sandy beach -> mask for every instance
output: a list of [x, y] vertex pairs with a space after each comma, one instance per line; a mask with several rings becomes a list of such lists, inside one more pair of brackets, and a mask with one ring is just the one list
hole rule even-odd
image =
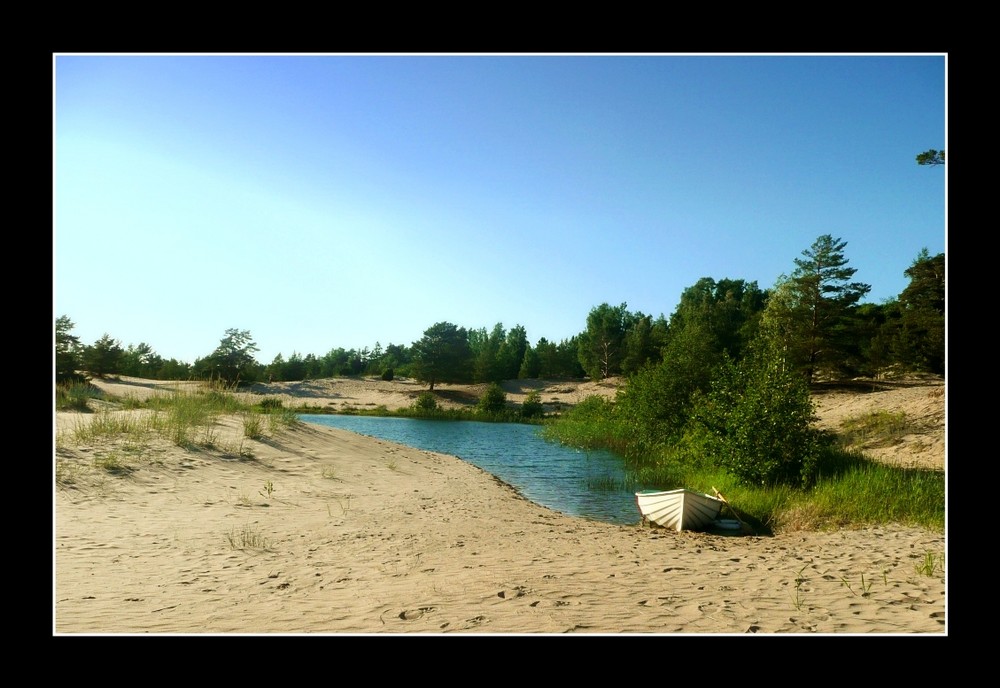
[[[459, 459], [312, 424], [284, 430], [258, 441], [245, 439], [246, 456], [179, 447], [157, 438], [141, 450], [125, 475], [110, 474], [93, 465], [100, 449], [64, 439], [96, 414], [55, 413], [53, 634], [92, 634], [947, 634], [945, 570], [918, 571], [929, 553], [939, 560], [946, 554], [946, 534], [896, 525], [832, 532], [784, 532], [768, 537], [668, 531], [641, 525], [619, 526], [566, 516], [529, 502], [496, 478]], [[832, 390], [816, 396], [821, 422], [831, 426], [865, 408], [905, 409], [916, 421], [914, 434], [890, 448], [872, 449], [883, 461], [945, 468], [945, 401], [943, 380], [891, 385], [878, 391]], [[424, 387], [412, 381], [330, 380], [263, 385], [255, 392], [282, 397], [287, 406], [407, 406]], [[539, 390], [547, 407], [571, 404], [591, 393], [614, 394], [614, 383], [509, 382], [508, 398]], [[162, 382], [127, 380], [97, 382], [113, 395], [163, 394]], [[217, 426], [219, 445], [241, 443], [242, 425], [234, 415]], [[459, 406], [476, 398], [475, 388], [443, 385], [442, 397]]]

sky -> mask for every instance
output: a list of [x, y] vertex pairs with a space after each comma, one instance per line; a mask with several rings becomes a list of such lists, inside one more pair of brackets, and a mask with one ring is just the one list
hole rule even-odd
[[793, 55], [621, 54], [384, 54], [53, 54], [53, 318], [68, 315], [82, 344], [92, 344], [107, 333], [124, 347], [145, 342], [164, 358], [191, 363], [212, 353], [230, 328], [251, 332], [261, 364], [282, 357], [415, 343], [435, 323], [448, 322], [469, 329], [524, 326], [529, 341], [562, 341], [585, 331], [588, 312], [603, 303], [669, 319], [684, 290], [702, 278], [741, 279], [769, 289], [822, 234], [841, 239], [855, 280], [871, 286], [866, 303], [896, 298], [909, 282], [904, 273], [924, 247], [933, 256], [947, 251], [947, 166], [917, 166], [915, 156], [929, 149], [947, 149], [947, 55], [941, 54]]

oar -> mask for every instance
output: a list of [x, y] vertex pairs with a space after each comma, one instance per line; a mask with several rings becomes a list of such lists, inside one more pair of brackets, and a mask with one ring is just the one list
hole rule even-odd
[[748, 534], [755, 534], [753, 528], [748, 524], [742, 521], [735, 510], [725, 497], [713, 486], [713, 491], [718, 499], [720, 499], [730, 510], [733, 515], [740, 524], [742, 532]]

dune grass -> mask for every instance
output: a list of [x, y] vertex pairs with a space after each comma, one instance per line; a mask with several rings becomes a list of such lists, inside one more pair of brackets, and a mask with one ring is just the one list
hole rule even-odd
[[[206, 390], [178, 391], [141, 400], [134, 397], [119, 398], [102, 395], [98, 396], [67, 390], [66, 397], [91, 399], [100, 398], [102, 403], [96, 410], [87, 404], [88, 417], [80, 419], [71, 430], [58, 433], [56, 439], [57, 453], [81, 446], [96, 447], [94, 466], [110, 475], [127, 476], [147, 455], [155, 440], [165, 440], [174, 445], [187, 449], [200, 448], [218, 451], [224, 455], [253, 458], [253, 445], [245, 440], [261, 440], [300, 423], [294, 411], [282, 408], [279, 400], [254, 404], [242, 400], [233, 389], [210, 387]], [[243, 423], [243, 437], [227, 443], [220, 440], [219, 425], [221, 417], [237, 415]], [[57, 461], [57, 479], [74, 475]]]

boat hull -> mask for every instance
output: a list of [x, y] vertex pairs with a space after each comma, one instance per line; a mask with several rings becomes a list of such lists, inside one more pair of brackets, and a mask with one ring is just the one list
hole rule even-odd
[[643, 491], [635, 493], [638, 508], [644, 519], [663, 527], [678, 531], [685, 530], [698, 530], [707, 528], [719, 517], [723, 503], [720, 499], [703, 493], [683, 488], [669, 491]]

